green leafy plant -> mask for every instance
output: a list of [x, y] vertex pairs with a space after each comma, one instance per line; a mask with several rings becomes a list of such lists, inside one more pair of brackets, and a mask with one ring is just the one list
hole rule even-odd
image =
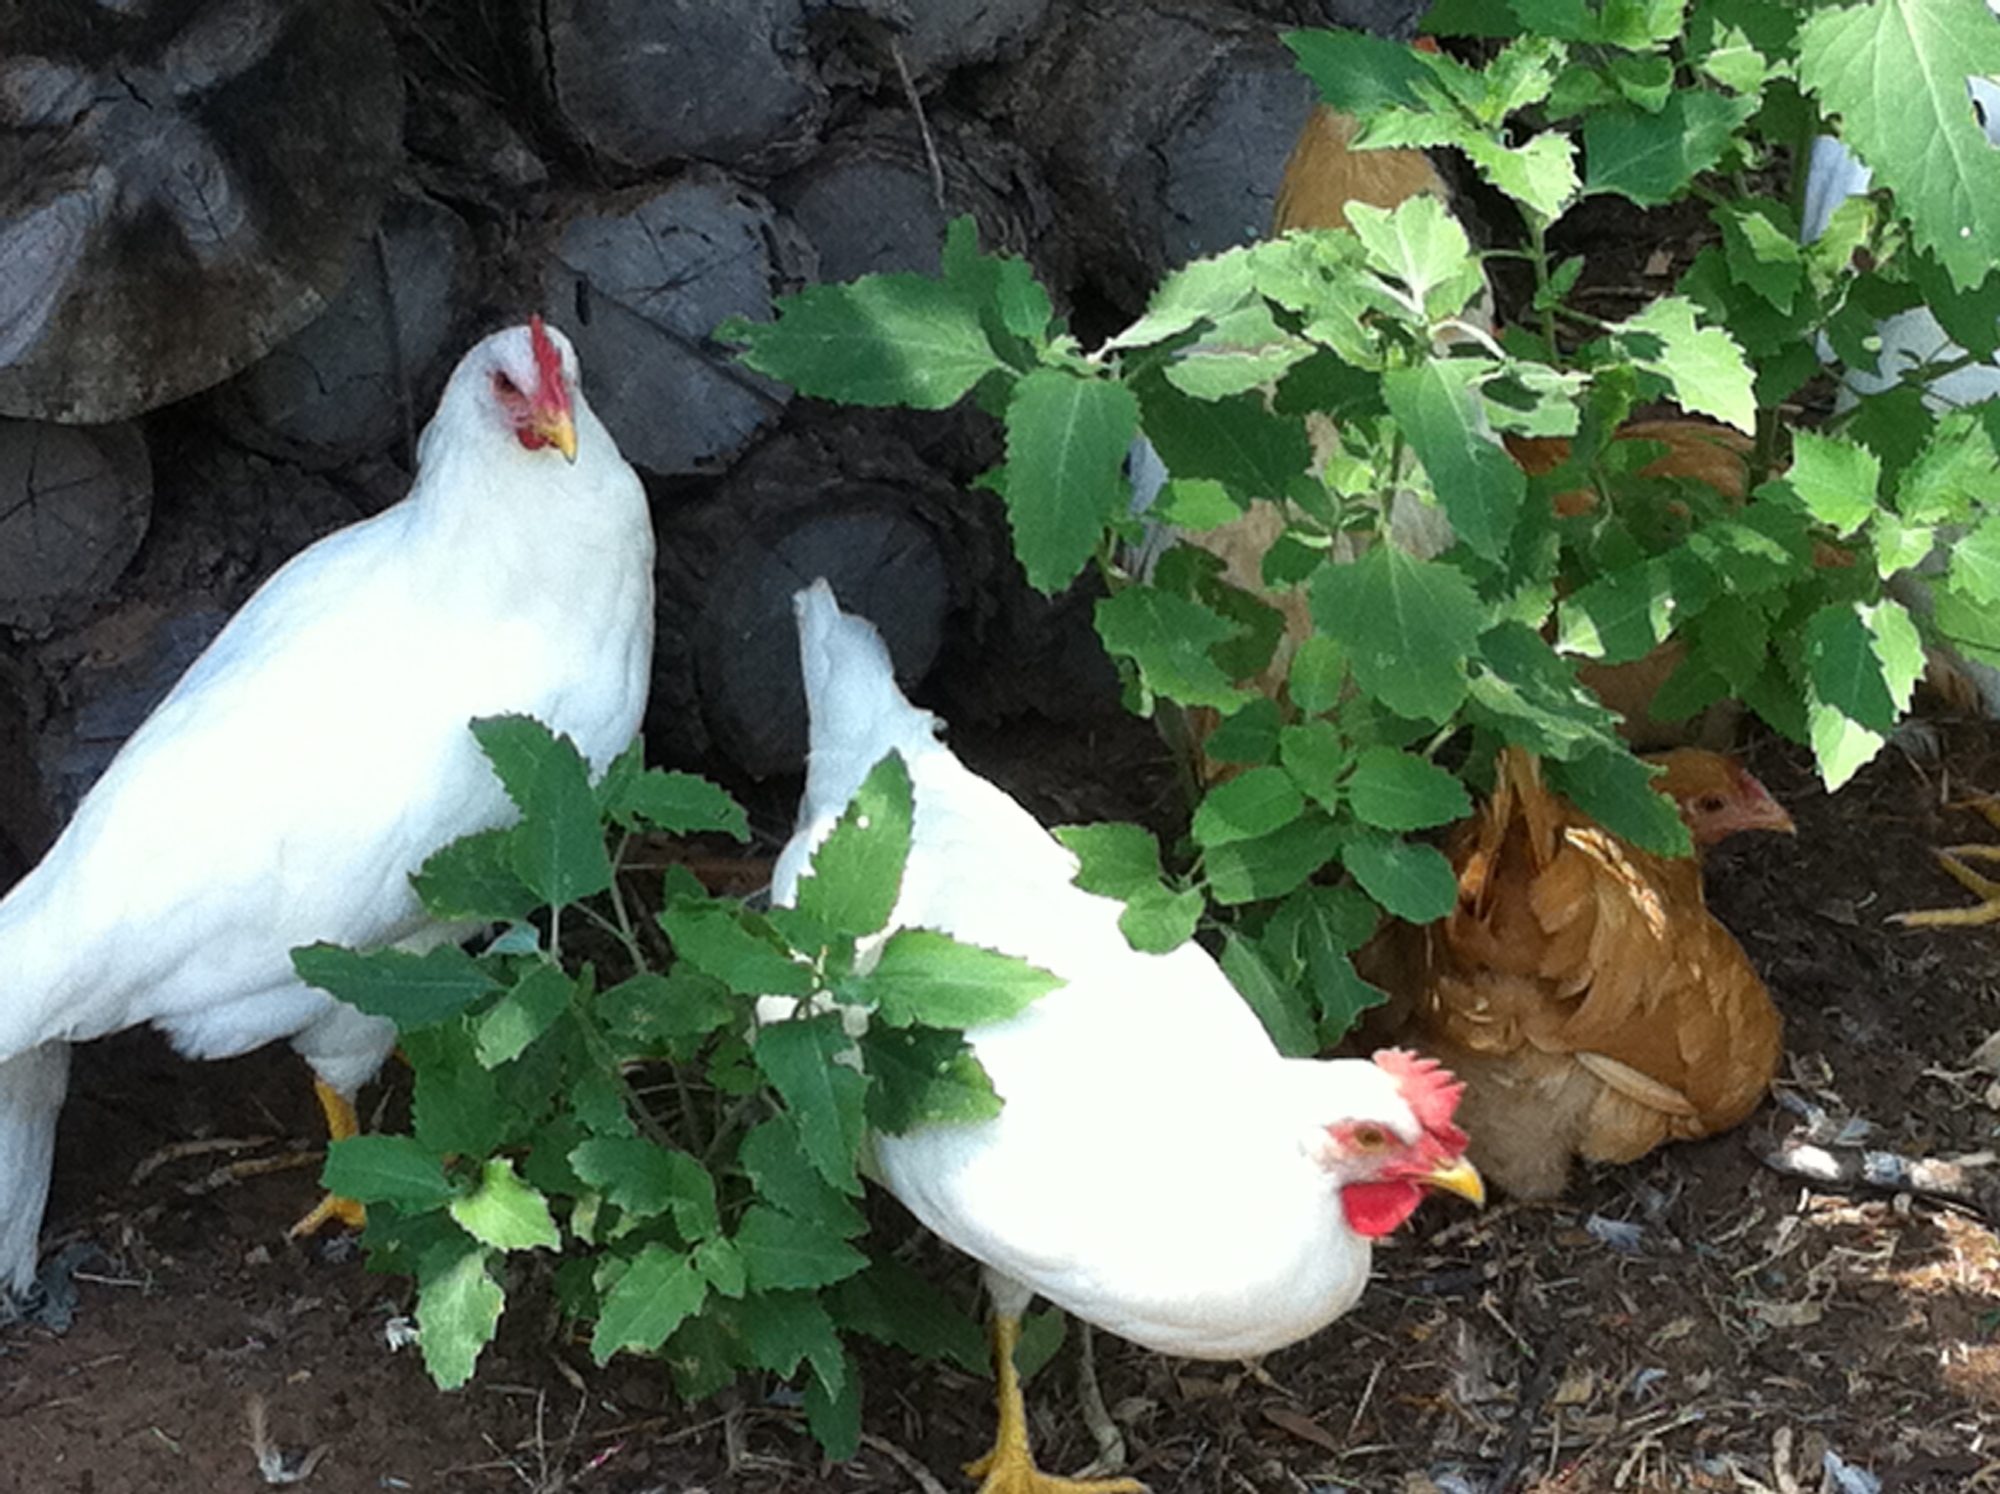
[[[1453, 876], [1425, 835], [1463, 815], [1495, 746], [1515, 742], [1542, 755], [1554, 787], [1620, 834], [1657, 851], [1686, 851], [1685, 830], [1575, 669], [1637, 661], [1670, 642], [1685, 651], [1651, 707], [1666, 720], [1733, 698], [1811, 749], [1834, 787], [1881, 749], [1922, 673], [1924, 630], [2000, 662], [2000, 411], [1933, 414], [1916, 370], [1815, 433], [1788, 430], [1785, 405], [1820, 368], [1816, 339], [1859, 366], [1879, 315], [1923, 302], [1981, 359], [2000, 341], [2000, 233], [1991, 191], [2000, 161], [1977, 132], [1958, 72], [1919, 68], [1919, 57], [1962, 57], [1967, 73], [2000, 68], [2000, 35], [1979, 0], [1841, 7], [1756, 0], [1445, 0], [1428, 22], [1438, 34], [1480, 37], [1478, 65], [1351, 33], [1299, 32], [1286, 38], [1328, 103], [1362, 120], [1361, 145], [1456, 149], [1519, 219], [1512, 241], [1478, 254], [1441, 203], [1419, 195], [1391, 211], [1350, 203], [1348, 229], [1290, 234], [1190, 264], [1164, 281], [1139, 319], [1092, 350], [1079, 346], [1021, 261], [979, 253], [969, 221], [952, 225], [938, 277], [894, 273], [800, 291], [770, 324], [727, 323], [748, 365], [822, 399], [939, 409], [969, 395], [1005, 423], [1006, 461], [984, 480], [1002, 496], [1029, 582], [1055, 592], [1092, 566], [1105, 586], [1096, 625], [1142, 714], [1219, 713], [1202, 751], [1234, 772], [1195, 805], [1176, 890], [1162, 891], [1132, 826], [1069, 837], [1101, 891], [1140, 878], [1127, 934], [1149, 949], [1193, 931], [1206, 904], [1222, 911], [1230, 972], [1288, 1051], [1314, 1051], [1373, 997], [1347, 961], [1381, 911], [1422, 922], [1453, 905]], [[1719, 233], [1668, 295], [1619, 320], [1591, 314], [1574, 295], [1583, 264], [1552, 249], [1577, 205], [1610, 195], [1640, 206], [1702, 202]], [[1641, 403], [1658, 399], [1754, 436], [1742, 502], [1692, 479], [1646, 475], [1662, 444], [1613, 436]], [[1798, 209], [1759, 189], [1831, 118], [1878, 171], [1879, 190], [1842, 207], [1816, 243], [1800, 243]], [[1233, 583], [1202, 538], [1254, 512], [1277, 517], [1252, 588]], [[1496, 333], [1481, 326], [1482, 264], [1514, 263], [1528, 276], [1524, 318]], [[1126, 453], [1142, 433], [1171, 474], [1147, 516], [1132, 514]], [[1914, 615], [1892, 587], [1944, 542], [1953, 548], [1927, 616]], [[1531, 479], [1503, 439], [1565, 437], [1567, 459]], [[1882, 57], [1903, 57], [1925, 85], [1909, 99]], [[1311, 636], [1285, 639], [1284, 605], [1310, 611]], [[1160, 555], [1154, 522], [1192, 538]]]
[[[859, 1434], [860, 1377], [843, 1339], [857, 1334], [983, 1370], [983, 1339], [961, 1309], [896, 1261], [863, 1254], [860, 1167], [865, 1134], [985, 1118], [1001, 1105], [959, 1030], [1012, 1015], [1057, 983], [1033, 966], [923, 930], [888, 930], [911, 837], [911, 783], [898, 755], [879, 763], [799, 881], [793, 905], [760, 912], [707, 894], [683, 867], [668, 868], [650, 916], [627, 859], [648, 830], [747, 837], [743, 811], [717, 787], [691, 775], [642, 769], [635, 744], [594, 784], [576, 747], [524, 717], [480, 720], [473, 730], [521, 815], [517, 825], [456, 841], [428, 861], [414, 882], [432, 915], [501, 927], [477, 955], [449, 945], [420, 954], [307, 946], [293, 955], [300, 977], [365, 1011], [395, 1019], [414, 1077], [411, 1135], [360, 1135], [330, 1147], [325, 1185], [367, 1205], [370, 1268], [415, 1276], [421, 1352], [440, 1385], [463, 1385], [495, 1331], [521, 1258], [551, 1261], [555, 1293], [601, 1364], [623, 1351], [659, 1356], [685, 1396], [709, 1394], [746, 1369], [801, 1379], [805, 1416], [830, 1453], [850, 1454]], [[779, 1002], [757, 1021], [759, 998]]]

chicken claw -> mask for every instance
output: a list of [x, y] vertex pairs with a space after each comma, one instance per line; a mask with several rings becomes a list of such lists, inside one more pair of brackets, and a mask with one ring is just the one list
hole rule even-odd
[[[1970, 861], [2000, 862], [2000, 844], [1972, 843], [1940, 848], [1935, 852], [1944, 871], [1982, 900], [1977, 904], [1964, 907], [1910, 911], [1892, 915], [1888, 921], [1908, 927], [1968, 927], [2000, 922], [2000, 881], [1980, 874], [1966, 863]], [[2000, 797], [1982, 796], [1963, 806], [1974, 809], [2000, 830]]]
[[[328, 1224], [336, 1221], [355, 1231], [364, 1228], [366, 1221], [365, 1205], [356, 1200], [329, 1193], [308, 1213], [291, 1226], [287, 1233], [288, 1240], [313, 1236]], [[320, 1080], [315, 1079], [315, 1092], [326, 1119], [329, 1141], [336, 1142], [360, 1134], [359, 1118], [352, 1101]]]
[[1024, 1401], [1013, 1357], [1021, 1329], [1018, 1315], [995, 1313], [991, 1321], [990, 1336], [995, 1363], [998, 1427], [992, 1451], [964, 1466], [967, 1476], [983, 1478], [977, 1494], [1147, 1494], [1145, 1485], [1133, 1479], [1071, 1479], [1045, 1473], [1037, 1468], [1030, 1449]]

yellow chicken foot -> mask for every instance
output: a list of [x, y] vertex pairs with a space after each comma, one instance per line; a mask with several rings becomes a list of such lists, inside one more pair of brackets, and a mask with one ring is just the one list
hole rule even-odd
[[1020, 1333], [1019, 1316], [995, 1313], [991, 1319], [990, 1336], [995, 1365], [998, 1424], [993, 1450], [965, 1466], [967, 1476], [982, 1478], [978, 1494], [1146, 1494], [1146, 1486], [1133, 1479], [1070, 1479], [1044, 1473], [1035, 1466], [1030, 1448], [1024, 1400], [1013, 1357]]
[[[1890, 921], [1908, 927], [1967, 927], [2000, 922], [2000, 881], [1983, 875], [1968, 865], [1968, 861], [2000, 862], [2000, 845], [1977, 843], [1941, 848], [1936, 852], [1941, 868], [1982, 901], [1969, 907], [1909, 911], [1891, 916]], [[1967, 804], [2000, 830], [2000, 798], [1980, 797]]]
[[[287, 1238], [295, 1239], [312, 1236], [332, 1221], [359, 1231], [366, 1223], [365, 1207], [358, 1201], [329, 1193], [315, 1207], [288, 1230]], [[319, 1079], [315, 1079], [315, 1092], [326, 1119], [329, 1142], [340, 1141], [360, 1134], [359, 1118], [352, 1102]]]

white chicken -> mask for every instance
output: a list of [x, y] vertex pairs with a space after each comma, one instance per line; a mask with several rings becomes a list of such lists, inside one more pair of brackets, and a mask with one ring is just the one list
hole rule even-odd
[[[150, 1022], [190, 1058], [226, 1058], [283, 1037], [310, 1063], [332, 1133], [353, 1133], [352, 1096], [391, 1051], [394, 1028], [299, 982], [288, 952], [319, 939], [355, 946], [429, 946], [460, 932], [427, 919], [408, 876], [451, 839], [507, 822], [515, 813], [467, 727], [474, 717], [524, 712], [569, 735], [599, 769], [632, 740], [647, 696], [653, 623], [653, 538], [644, 490], [578, 389], [574, 350], [538, 319], [480, 341], [456, 368], [419, 446], [415, 485], [400, 504], [315, 543], [276, 572], [236, 615], [119, 753], [47, 856], [0, 903], [0, 1293], [31, 1287], [70, 1043]], [[358, 1206], [331, 1199], [299, 1226], [358, 1217]]]
[[868, 621], [844, 614], [824, 580], [796, 597], [811, 741], [799, 826], [775, 867], [773, 902], [789, 906], [810, 858], [875, 763], [893, 749], [907, 761], [915, 798], [912, 844], [890, 927], [923, 927], [1034, 962], [1066, 982], [1016, 1017], [966, 1034], [1006, 1104], [994, 1120], [874, 1137], [871, 1172], [936, 1233], [982, 1263], [993, 1308], [991, 1333], [999, 1382], [999, 1426], [993, 1451], [970, 1467], [988, 1494], [1140, 1487], [1128, 1480], [1081, 1483], [1042, 1475], [1032, 1461], [1012, 1355], [1022, 1312], [1037, 1293], [1085, 1320], [1160, 1352], [1210, 1359], [1255, 1356], [1307, 1337], [1353, 1306], [1368, 1275], [1372, 1242], [1409, 1217], [1426, 1184], [1483, 1197], [1452, 1116], [1460, 1088], [1436, 1064], [1394, 1051], [1368, 1061], [1283, 1059], [1215, 962], [1193, 942], [1163, 956], [1134, 951], [1118, 927], [1121, 904], [1076, 888], [1077, 861], [1009, 795], [967, 770], [937, 738], [939, 722], [900, 694], [883, 640]]

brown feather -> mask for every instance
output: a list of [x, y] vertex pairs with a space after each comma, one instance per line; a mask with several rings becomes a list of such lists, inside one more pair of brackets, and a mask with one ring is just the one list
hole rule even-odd
[[[1697, 862], [1645, 853], [1607, 831], [1547, 789], [1532, 756], [1511, 747], [1502, 756], [1494, 794], [1449, 846], [1460, 887], [1458, 907], [1437, 925], [1388, 927], [1356, 960], [1362, 974], [1391, 992], [1392, 1031], [1382, 1019], [1370, 1024], [1367, 1041], [1403, 1040], [1439, 1058], [1468, 1085], [1462, 1117], [1472, 1136], [1472, 1158], [1491, 1179], [1517, 1196], [1544, 1197], [1559, 1192], [1574, 1156], [1609, 1162], [1633, 1160], [1663, 1142], [1708, 1136], [1738, 1123], [1755, 1108], [1776, 1069], [1781, 1045], [1779, 1014], [1739, 944], [1705, 907]], [[1714, 753], [1674, 753], [1665, 787], [1679, 800], [1764, 792], [1735, 763]], [[1776, 824], [1774, 805], [1756, 822]]]

